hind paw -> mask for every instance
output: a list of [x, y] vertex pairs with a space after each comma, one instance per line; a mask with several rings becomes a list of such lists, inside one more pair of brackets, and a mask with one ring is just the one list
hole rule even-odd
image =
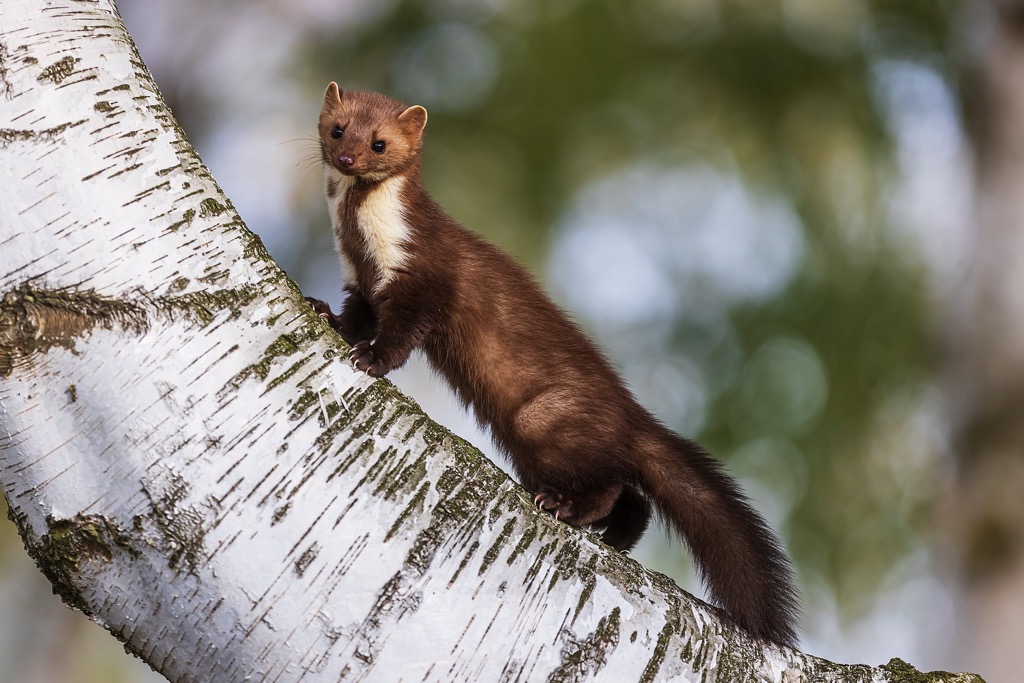
[[534, 503], [538, 508], [551, 513], [556, 520], [569, 521], [572, 516], [572, 502], [566, 499], [562, 494], [551, 489], [543, 488], [534, 495]]

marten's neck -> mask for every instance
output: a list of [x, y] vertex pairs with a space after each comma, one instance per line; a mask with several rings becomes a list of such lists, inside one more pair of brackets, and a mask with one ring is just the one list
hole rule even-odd
[[377, 291], [389, 283], [408, 263], [412, 244], [411, 209], [409, 205], [410, 191], [419, 185], [418, 168], [412, 167], [378, 181], [368, 181], [357, 177], [344, 175], [331, 166], [325, 165], [325, 191], [334, 233], [336, 249], [344, 261], [349, 284], [365, 286], [368, 291]]

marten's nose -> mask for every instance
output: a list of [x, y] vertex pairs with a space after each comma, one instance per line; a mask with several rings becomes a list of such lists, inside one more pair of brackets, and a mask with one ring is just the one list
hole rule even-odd
[[353, 166], [355, 160], [351, 155], [339, 155], [338, 160], [341, 166], [348, 168]]

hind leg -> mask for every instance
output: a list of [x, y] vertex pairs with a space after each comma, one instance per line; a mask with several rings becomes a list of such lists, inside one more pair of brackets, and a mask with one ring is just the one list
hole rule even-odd
[[570, 493], [563, 492], [548, 486], [538, 488], [534, 498], [535, 504], [540, 508], [549, 512], [557, 519], [577, 527], [590, 525], [609, 516], [624, 489], [620, 484], [609, 488], [597, 491]]
[[625, 552], [633, 548], [645, 531], [649, 523], [651, 515], [651, 507], [646, 498], [632, 488], [627, 486], [623, 490], [607, 517], [594, 524], [605, 528], [602, 537], [604, 542], [620, 551]]

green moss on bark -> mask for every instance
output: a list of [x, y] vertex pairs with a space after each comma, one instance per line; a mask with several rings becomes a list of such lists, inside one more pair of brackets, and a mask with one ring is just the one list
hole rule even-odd
[[131, 548], [129, 536], [108, 519], [99, 515], [76, 515], [70, 518], [56, 518], [48, 516], [46, 520], [48, 531], [38, 541], [34, 541], [26, 519], [9, 508], [8, 516], [17, 525], [28, 553], [51, 584], [54, 592], [68, 606], [90, 615], [91, 611], [78, 586], [78, 577], [87, 564], [98, 562], [110, 563], [118, 550], [127, 552], [134, 557], [138, 554]]
[[980, 676], [974, 674], [952, 673], [941, 671], [921, 672], [909, 664], [897, 658], [893, 658], [885, 665], [881, 667], [890, 683], [985, 683]]

